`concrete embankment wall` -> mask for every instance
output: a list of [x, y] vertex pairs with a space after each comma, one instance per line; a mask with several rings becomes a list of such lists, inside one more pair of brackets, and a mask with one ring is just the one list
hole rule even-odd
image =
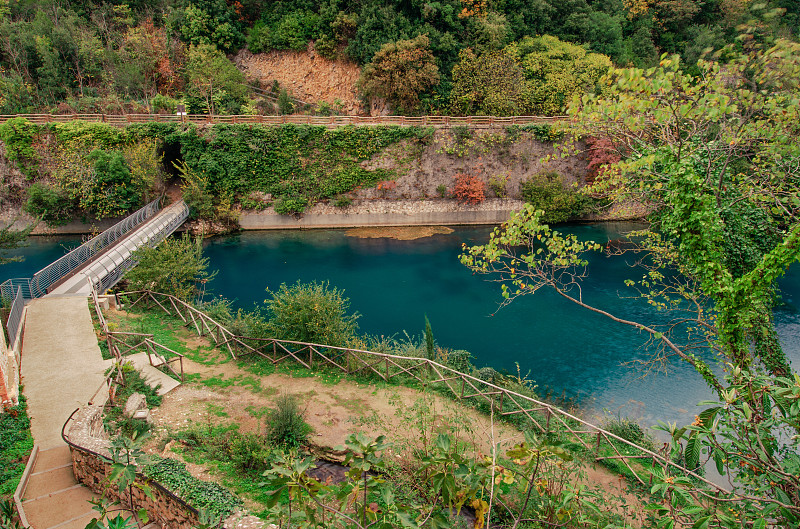
[[[378, 226], [474, 225], [487, 225], [500, 224], [508, 220], [511, 213], [521, 208], [524, 202], [512, 199], [488, 199], [477, 205], [461, 204], [454, 200], [374, 200], [364, 201], [343, 209], [324, 204], [315, 205], [301, 215], [279, 215], [270, 209], [261, 212], [244, 210], [239, 216], [239, 224], [243, 230], [336, 228]], [[53, 235], [97, 233], [115, 224], [120, 219], [105, 219], [88, 223], [74, 221], [62, 226], [50, 227], [41, 222], [34, 231], [34, 235]], [[21, 219], [17, 222], [21, 228], [28, 219]]]
[[500, 224], [506, 221], [514, 210], [510, 209], [463, 211], [421, 211], [405, 213], [393, 212], [367, 213], [312, 213], [297, 217], [267, 213], [243, 213], [238, 220], [243, 230], [291, 229], [331, 228], [344, 227], [438, 225], [467, 225]]

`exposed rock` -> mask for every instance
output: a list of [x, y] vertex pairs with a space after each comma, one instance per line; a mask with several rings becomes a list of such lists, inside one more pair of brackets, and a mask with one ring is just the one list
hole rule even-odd
[[143, 410], [147, 410], [147, 405], [145, 395], [138, 393], [133, 393], [127, 400], [123, 413], [124, 416], [130, 418], [144, 418], [140, 412]]

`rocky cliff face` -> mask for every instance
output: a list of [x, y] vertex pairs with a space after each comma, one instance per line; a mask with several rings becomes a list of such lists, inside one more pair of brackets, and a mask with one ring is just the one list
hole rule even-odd
[[311, 44], [306, 51], [274, 51], [255, 55], [244, 49], [237, 54], [234, 61], [252, 83], [260, 82], [261, 86], [268, 87], [276, 80], [296, 99], [309, 103], [327, 102], [341, 113], [352, 115], [361, 113], [361, 101], [356, 90], [356, 83], [361, 73], [360, 67], [353, 63], [342, 60], [329, 60], [317, 54]]

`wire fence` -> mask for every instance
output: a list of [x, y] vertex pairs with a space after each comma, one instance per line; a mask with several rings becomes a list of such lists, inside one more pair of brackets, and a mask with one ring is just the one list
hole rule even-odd
[[507, 117], [491, 116], [354, 116], [344, 115], [328, 116], [294, 115], [190, 115], [185, 116], [152, 114], [66, 114], [62, 115], [44, 114], [21, 114], [17, 115], [0, 115], [0, 123], [10, 119], [20, 117], [37, 124], [62, 123], [76, 120], [106, 123], [118, 126], [125, 126], [136, 123], [162, 122], [168, 123], [221, 124], [253, 124], [276, 125], [291, 124], [336, 127], [351, 125], [431, 126], [445, 128], [456, 126], [466, 126], [482, 128], [517, 125], [546, 124], [567, 120], [567, 116], [511, 116]]
[[211, 317], [195, 307], [171, 295], [149, 291], [132, 291], [118, 294], [128, 296], [133, 300], [128, 307], [150, 303], [194, 329], [199, 335], [209, 337], [217, 347], [225, 347], [234, 360], [251, 354], [266, 359], [275, 364], [286, 361], [293, 361], [309, 369], [331, 368], [349, 375], [367, 374], [386, 382], [403, 378], [427, 387], [436, 387], [459, 400], [481, 405], [499, 416], [511, 419], [515, 416], [524, 418], [527, 427], [546, 435], [557, 433], [593, 457], [595, 462], [614, 461], [626, 468], [632, 477], [643, 485], [652, 483], [651, 469], [658, 467], [665, 471], [691, 477], [699, 486], [691, 492], [712, 501], [730, 493], [694, 471], [687, 469], [674, 461], [668, 443], [661, 451], [652, 450], [629, 441], [553, 405], [524, 394], [459, 371], [434, 360], [421, 357], [410, 357], [378, 352], [271, 338], [261, 338], [236, 335]]
[[20, 289], [25, 300], [33, 298], [30, 278], [12, 278], [4, 281], [0, 286], [0, 298], [2, 298], [3, 305], [6, 306], [12, 303]]
[[22, 329], [24, 305], [25, 305], [22, 287], [20, 286], [14, 299], [11, 308], [7, 321], [6, 328], [8, 332], [9, 343], [9, 347], [13, 347]]

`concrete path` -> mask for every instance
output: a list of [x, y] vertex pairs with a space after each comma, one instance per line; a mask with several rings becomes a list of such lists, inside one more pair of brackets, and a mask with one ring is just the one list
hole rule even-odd
[[21, 368], [24, 387], [23, 391], [28, 400], [28, 412], [31, 417], [31, 431], [35, 442], [44, 450], [64, 445], [61, 436], [61, 428], [71, 413], [77, 408], [88, 403], [103, 382], [105, 367], [92, 324], [87, 297], [50, 297], [33, 300], [27, 307]]
[[[140, 371], [148, 384], [152, 387], [159, 385], [160, 387], [157, 391], [157, 395], [164, 395], [181, 384], [181, 383], [150, 364], [147, 353], [143, 352], [125, 356], [124, 360], [133, 364], [136, 369]], [[108, 368], [114, 364], [114, 359], [104, 360], [104, 365]]]

